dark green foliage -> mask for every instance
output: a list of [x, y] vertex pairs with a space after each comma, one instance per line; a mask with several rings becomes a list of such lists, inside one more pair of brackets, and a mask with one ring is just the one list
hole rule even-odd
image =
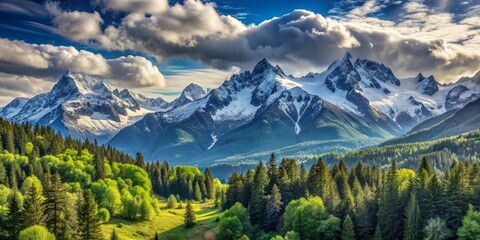
[[78, 211], [79, 229], [78, 235], [83, 239], [90, 239], [92, 240], [103, 239], [103, 236], [100, 225], [101, 224], [97, 214], [98, 214], [98, 207], [95, 201], [94, 196], [90, 189], [86, 189], [83, 194], [83, 198], [80, 204]]
[[24, 209], [22, 217], [23, 227], [25, 228], [36, 225], [40, 225], [41, 226], [45, 225], [45, 217], [44, 213], [45, 211], [45, 207], [43, 204], [42, 194], [34, 183], [31, 187], [28, 192], [29, 193], [25, 196], [24, 205]]
[[187, 201], [187, 203], [184, 218], [184, 224], [186, 228], [190, 228], [194, 226], [196, 218], [193, 208], [193, 207], [190, 202], [191, 201]]
[[5, 224], [4, 222], [4, 226], [8, 232], [8, 239], [16, 240], [21, 229], [22, 223], [21, 219], [22, 213], [21, 204], [18, 190], [14, 188], [13, 192], [9, 198], [8, 203], [8, 208], [9, 210], [7, 218]]
[[282, 210], [283, 202], [281, 201], [282, 197], [279, 189], [275, 183], [272, 188], [271, 194], [269, 195], [267, 199], [266, 210], [266, 229], [269, 230], [275, 230], [278, 225], [279, 220], [282, 213]]
[[406, 207], [406, 218], [404, 235], [403, 239], [408, 240], [415, 240], [420, 238], [421, 229], [420, 220], [420, 211], [417, 200], [415, 194], [411, 194], [410, 200], [409, 201]]
[[64, 216], [65, 214], [65, 190], [62, 185], [60, 176], [57, 172], [52, 178], [51, 182], [44, 187], [45, 191], [45, 196], [46, 200], [44, 202], [45, 207], [46, 223], [47, 227], [57, 238], [61, 237], [66, 225]]
[[351, 218], [350, 215], [347, 215], [344, 220], [343, 223], [342, 228], [341, 239], [344, 240], [353, 240], [355, 239], [355, 235], [353, 223]]
[[[113, 229], [112, 234], [110, 238], [110, 240], [119, 240], [119, 237], [115, 230], [116, 229]], [[155, 235], [155, 239], [157, 240], [158, 239], [157, 234], [157, 232]]]
[[380, 208], [378, 214], [378, 220], [381, 229], [383, 233], [384, 238], [393, 240], [400, 239], [402, 235], [403, 228], [404, 210], [403, 212], [404, 206], [400, 190], [400, 185], [398, 177], [398, 171], [396, 167], [396, 162], [392, 160], [391, 168], [388, 174], [384, 191], [382, 195], [382, 200], [380, 204]]
[[263, 228], [266, 224], [266, 206], [265, 189], [268, 183], [268, 176], [265, 169], [264, 165], [260, 162], [256, 169], [253, 183], [252, 192], [249, 209], [249, 213], [252, 224], [257, 225]]

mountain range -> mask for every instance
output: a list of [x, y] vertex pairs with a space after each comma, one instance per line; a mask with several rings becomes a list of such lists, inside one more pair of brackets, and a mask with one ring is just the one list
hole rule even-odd
[[419, 75], [413, 78], [398, 79], [388, 67], [374, 61], [363, 59], [354, 59], [348, 52], [344, 57], [334, 62], [323, 73], [310, 73], [302, 77], [295, 77], [285, 74], [281, 67], [271, 65], [265, 58], [257, 63], [253, 70], [234, 75], [220, 86], [207, 92], [200, 86], [193, 84], [187, 86], [176, 100], [167, 102], [160, 98], [149, 98], [126, 90], [118, 90], [93, 77], [83, 74], [68, 72], [62, 77], [50, 92], [38, 95], [30, 99], [17, 98], [0, 110], [0, 116], [16, 122], [25, 122], [52, 126], [63, 134], [81, 138], [97, 139], [101, 143], [107, 143], [129, 153], [142, 152], [147, 160], [168, 160], [174, 164], [185, 164], [201, 166], [220, 164], [237, 164], [262, 158], [274, 151], [283, 156], [307, 156], [332, 151], [344, 151], [380, 143], [406, 133], [424, 131], [420, 123], [430, 126], [460, 113], [462, 107], [477, 106], [476, 100], [480, 93], [480, 77], [464, 78], [452, 84], [440, 84], [431, 76]]

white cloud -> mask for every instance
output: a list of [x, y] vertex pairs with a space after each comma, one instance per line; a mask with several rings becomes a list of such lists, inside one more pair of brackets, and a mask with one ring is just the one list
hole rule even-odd
[[30, 44], [19, 41], [13, 41], [5, 39], [0, 39], [0, 72], [20, 76], [24, 76], [56, 80], [57, 77], [68, 70], [94, 75], [109, 80], [115, 85], [121, 87], [130, 87], [135, 88], [149, 86], [164, 86], [165, 82], [163, 76], [160, 72], [157, 67], [144, 57], [136, 56], [130, 56], [113, 59], [106, 59], [100, 54], [96, 54], [83, 50], [79, 51], [73, 47], [57, 46], [46, 44]]
[[129, 55], [129, 56], [108, 60], [107, 61], [111, 69], [111, 73], [108, 77], [115, 80], [116, 84], [125, 87], [145, 87], [152, 86], [161, 87], [165, 86], [165, 79], [156, 66], [155, 66], [148, 60], [143, 57], [133, 56]]
[[111, 10], [125, 12], [154, 13], [159, 13], [165, 11], [168, 7], [168, 0], [93, 0], [92, 2], [94, 5], [102, 7], [105, 10]]
[[102, 33], [101, 26], [103, 20], [98, 12], [88, 13], [89, 12], [71, 11], [64, 11], [60, 9], [58, 3], [47, 2], [46, 8], [51, 15], [53, 15], [53, 23], [57, 30], [58, 34], [64, 36], [73, 40], [82, 42], [90, 39], [94, 38]]

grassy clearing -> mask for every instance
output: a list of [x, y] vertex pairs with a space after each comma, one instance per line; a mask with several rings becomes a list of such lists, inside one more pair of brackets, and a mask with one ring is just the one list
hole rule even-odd
[[110, 222], [101, 226], [106, 239], [109, 239], [114, 228], [121, 238], [123, 240], [146, 239], [153, 239], [155, 232], [158, 232], [160, 239], [171, 240], [189, 240], [214, 239], [214, 237], [218, 232], [218, 222], [214, 221], [219, 217], [221, 213], [219, 208], [214, 208], [213, 204], [209, 203], [193, 203], [196, 216], [196, 223], [194, 227], [190, 229], [186, 229], [183, 225], [185, 209], [170, 209], [166, 208], [166, 202], [162, 202], [162, 211], [151, 221], [130, 221], [116, 218], [112, 218]]

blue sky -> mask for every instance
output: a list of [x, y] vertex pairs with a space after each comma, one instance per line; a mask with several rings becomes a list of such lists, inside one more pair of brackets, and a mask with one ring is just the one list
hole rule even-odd
[[[97, 0], [39, 1], [17, 0], [0, 0], [0, 106], [17, 96], [28, 97], [48, 90], [65, 70], [72, 70], [94, 75], [109, 81], [112, 85], [135, 89], [146, 94], [161, 93], [167, 99], [173, 98], [187, 83], [194, 82], [206, 87], [216, 87], [233, 73], [249, 69], [259, 60], [265, 57], [272, 62], [280, 64], [289, 74], [300, 75], [313, 71], [320, 71], [347, 52], [351, 52], [355, 57], [372, 59], [386, 64], [400, 77], [412, 76], [419, 72], [435, 75], [442, 82], [452, 82], [463, 76], [472, 75], [480, 70], [480, 0], [340, 0], [336, 1], [290, 0], [218, 0], [211, 2], [188, 0], [177, 1], [155, 0]], [[27, 90], [24, 85], [35, 86]]]

